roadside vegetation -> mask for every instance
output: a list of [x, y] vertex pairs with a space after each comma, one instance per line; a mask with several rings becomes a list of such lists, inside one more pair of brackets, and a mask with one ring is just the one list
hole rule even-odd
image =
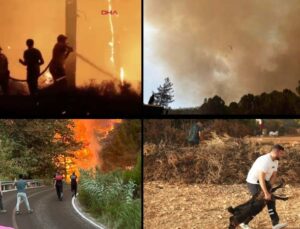
[[131, 171], [116, 170], [111, 172], [105, 173], [98, 170], [94, 171], [81, 171], [80, 190], [79, 200], [92, 215], [109, 228], [131, 228], [136, 229], [141, 228], [141, 158], [140, 156], [136, 165]]
[[141, 214], [142, 210], [141, 197], [141, 186], [142, 180], [141, 173], [142, 169], [141, 164], [141, 124], [140, 120], [125, 120], [114, 126], [113, 130], [109, 132], [105, 138], [98, 134], [99, 143], [101, 146], [101, 150], [99, 153], [99, 157], [102, 162], [100, 167], [93, 170], [80, 172], [81, 175], [79, 185], [79, 200], [86, 210], [90, 213], [108, 228], [137, 229], [141, 228]]

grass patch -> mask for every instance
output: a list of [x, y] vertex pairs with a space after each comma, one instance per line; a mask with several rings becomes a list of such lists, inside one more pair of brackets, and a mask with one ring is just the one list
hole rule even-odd
[[109, 228], [128, 228], [137, 229], [141, 228], [141, 191], [140, 193], [141, 185], [141, 158], [139, 157], [137, 165], [130, 171], [116, 170], [112, 172], [106, 173], [99, 171], [81, 171], [81, 177], [79, 186], [80, 190], [79, 200], [81, 204], [83, 204], [89, 212]]

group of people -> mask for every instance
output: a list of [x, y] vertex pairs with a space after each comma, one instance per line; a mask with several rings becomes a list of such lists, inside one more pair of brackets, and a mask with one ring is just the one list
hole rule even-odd
[[[38, 91], [38, 79], [44, 72], [44, 70], [41, 74], [40, 66], [44, 64], [44, 60], [40, 50], [34, 47], [34, 40], [29, 38], [26, 42], [27, 48], [24, 52], [23, 59], [19, 59], [19, 62], [23, 65], [27, 67], [27, 79], [26, 79], [29, 89], [30, 95], [36, 95]], [[67, 37], [61, 34], [57, 38], [57, 42], [54, 47], [52, 53], [52, 58], [49, 64], [46, 68], [46, 70], [49, 66], [49, 70], [52, 75], [54, 82], [63, 77], [66, 76], [64, 64], [66, 59], [73, 50], [67, 43]], [[9, 90], [9, 83], [10, 73], [8, 65], [8, 60], [6, 56], [2, 53], [2, 49], [0, 46], [0, 86], [2, 89], [3, 94], [8, 94]]]
[[[64, 178], [63, 175], [60, 174], [60, 172], [57, 172], [54, 177], [54, 187], [55, 187], [58, 199], [61, 201], [63, 200], [63, 182]], [[74, 171], [70, 177], [71, 183], [71, 187], [72, 197], [76, 197], [77, 195], [77, 176]]]
[[[29, 213], [30, 213], [34, 212], [30, 206], [27, 195], [25, 190], [28, 185], [28, 183], [23, 179], [23, 175], [20, 174], [18, 180], [15, 180], [14, 185], [16, 187], [17, 193], [16, 214], [20, 214], [20, 212], [19, 207], [22, 200], [23, 200]], [[57, 172], [53, 179], [54, 180], [54, 184], [58, 198], [61, 202], [63, 199], [63, 183], [64, 177], [59, 173], [61, 172]], [[70, 177], [71, 181], [71, 187], [72, 197], [76, 197], [77, 195], [77, 177], [75, 173], [74, 171]], [[2, 198], [3, 198], [2, 186], [0, 181], [0, 213], [5, 213], [8, 211], [4, 209]]]

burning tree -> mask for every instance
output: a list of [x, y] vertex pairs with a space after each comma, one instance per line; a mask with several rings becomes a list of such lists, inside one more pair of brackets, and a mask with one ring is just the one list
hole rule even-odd
[[168, 108], [168, 105], [174, 101], [173, 99], [174, 97], [173, 92], [174, 94], [173, 85], [173, 84], [168, 77], [164, 79], [166, 80], [165, 81], [163, 85], [158, 87], [158, 91], [159, 92], [155, 93], [155, 101], [154, 103], [165, 108]]
[[113, 129], [107, 134], [105, 138], [98, 138], [100, 143], [102, 147], [101, 151], [99, 155], [101, 158], [103, 163], [101, 169], [105, 171], [109, 171], [118, 168], [128, 169], [129, 168], [133, 168], [136, 163], [137, 158], [141, 151], [141, 124], [140, 120], [126, 120], [121, 123], [117, 124], [114, 129]]

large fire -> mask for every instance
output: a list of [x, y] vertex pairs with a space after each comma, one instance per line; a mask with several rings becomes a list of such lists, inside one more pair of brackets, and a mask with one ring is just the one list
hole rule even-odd
[[66, 170], [66, 176], [67, 174], [66, 181], [69, 182], [70, 180], [70, 176], [74, 171], [79, 178], [79, 169], [93, 169], [96, 167], [101, 167], [101, 162], [98, 156], [101, 148], [99, 144], [99, 138], [105, 138], [110, 131], [113, 130], [115, 124], [122, 121], [117, 119], [110, 120], [106, 119], [92, 120], [78, 120], [74, 120], [75, 126], [74, 130], [75, 132], [75, 138], [79, 141], [83, 142], [83, 148], [75, 152], [74, 153], [75, 158], [69, 157], [65, 158]]

